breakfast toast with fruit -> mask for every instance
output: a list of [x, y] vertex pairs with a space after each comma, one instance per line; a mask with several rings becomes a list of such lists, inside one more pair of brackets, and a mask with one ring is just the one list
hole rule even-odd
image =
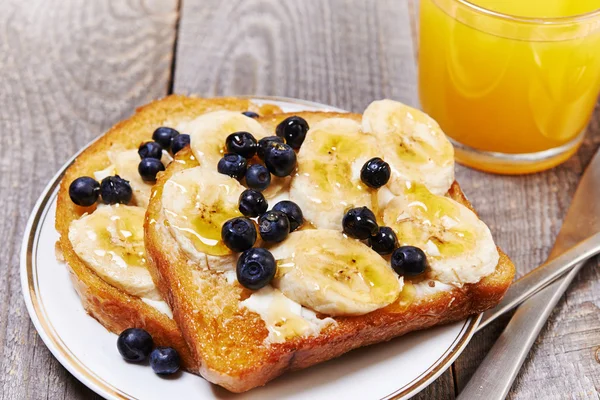
[[249, 118], [230, 112], [209, 113], [193, 119], [172, 119], [174, 128], [190, 134], [190, 145], [179, 152], [153, 188], [145, 222], [145, 241], [150, 269], [159, 290], [169, 303], [202, 377], [235, 393], [258, 387], [289, 370], [298, 370], [333, 358], [356, 348], [385, 341], [409, 332], [459, 320], [491, 308], [499, 302], [514, 277], [514, 265], [496, 246], [488, 228], [477, 216], [454, 178], [454, 150], [436, 122], [421, 112], [392, 100], [375, 101], [361, 114], [304, 112]]
[[[180, 96], [170, 96], [140, 108], [133, 117], [116, 125], [79, 155], [65, 173], [59, 190], [55, 224], [60, 236], [56, 246], [57, 256], [69, 266], [73, 283], [86, 311], [109, 330], [118, 334], [129, 328], [144, 328], [152, 337], [140, 330], [128, 330], [119, 340], [119, 350], [129, 361], [139, 361], [147, 356], [147, 346], [135, 347], [135, 342], [148, 344], [148, 340], [159, 346], [169, 346], [177, 350], [184, 368], [197, 371], [198, 365], [191, 355], [167, 304], [157, 290], [147, 269], [143, 235], [143, 221], [151, 190], [158, 172], [164, 170], [174, 154], [189, 142], [189, 136], [177, 132], [170, 127], [170, 121], [192, 119], [206, 112], [224, 110], [258, 116], [257, 112], [266, 113], [279, 111], [277, 106], [259, 106], [246, 99], [229, 98], [205, 99]], [[127, 349], [132, 341], [134, 346]]]

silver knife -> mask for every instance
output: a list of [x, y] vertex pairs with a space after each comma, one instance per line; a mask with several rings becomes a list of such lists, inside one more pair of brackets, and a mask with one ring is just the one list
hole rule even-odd
[[[545, 288], [523, 303], [517, 310], [508, 325], [456, 400], [484, 399], [489, 400], [503, 400], [507, 395], [531, 347], [547, 320], [551, 312], [585, 262], [579, 263], [565, 276]], [[555, 259], [575, 245], [600, 232], [600, 150], [595, 155], [581, 179], [551, 253], [549, 259]]]

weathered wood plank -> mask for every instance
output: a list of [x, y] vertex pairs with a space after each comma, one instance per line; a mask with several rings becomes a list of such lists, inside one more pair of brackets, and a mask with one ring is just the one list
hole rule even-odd
[[176, 92], [207, 95], [252, 94], [287, 96], [322, 102], [360, 112], [373, 98], [392, 97], [413, 105], [417, 103], [415, 66], [412, 57], [412, 44], [406, 3], [388, 0], [373, 2], [332, 0], [326, 1], [311, 0], [307, 1], [251, 0], [232, 2], [206, 0], [202, 2], [183, 1], [178, 44], [174, 87]]
[[[552, 247], [580, 177], [600, 143], [600, 109], [597, 109], [588, 129], [588, 135], [578, 153], [563, 165], [546, 172], [528, 176], [513, 177], [489, 175], [462, 167], [457, 167], [457, 178], [482, 218], [488, 223], [498, 244], [509, 254], [517, 267], [519, 277], [544, 261]], [[553, 314], [536, 342], [513, 387], [509, 398], [527, 399], [598, 398], [600, 394], [600, 368], [596, 353], [600, 345], [600, 274], [597, 261], [591, 263], [582, 270]], [[462, 389], [507, 323], [509, 318], [503, 318], [475, 336], [469, 346], [455, 363], [454, 370], [458, 391]], [[418, 0], [409, 0], [413, 27], [417, 28], [412, 30], [414, 45], [418, 46]]]
[[85, 0], [53, 1], [36, 0], [28, 2], [12, 1], [0, 3], [0, 119], [2, 126], [0, 141], [0, 230], [2, 278], [0, 282], [0, 399], [49, 399], [98, 398], [68, 373], [49, 352], [31, 324], [21, 295], [19, 273], [19, 250], [24, 227], [30, 211], [41, 190], [55, 172], [69, 157], [93, 138], [121, 119], [132, 113], [135, 107], [167, 93], [176, 20], [176, 0], [90, 2]]
[[[288, 96], [326, 103], [349, 110], [361, 112], [374, 99], [389, 97], [414, 105], [418, 104], [416, 85], [416, 68], [414, 63], [408, 3], [390, 0], [373, 2], [336, 0], [284, 1], [249, 0], [236, 2], [224, 2], [217, 0], [205, 0], [200, 2], [183, 1], [182, 6], [176, 58], [174, 88], [177, 93], [194, 93], [208, 96], [221, 95], [254, 94]], [[454, 382], [450, 369], [417, 398], [454, 399]]]

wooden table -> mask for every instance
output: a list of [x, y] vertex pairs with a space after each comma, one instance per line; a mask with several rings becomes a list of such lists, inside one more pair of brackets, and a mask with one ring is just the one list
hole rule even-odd
[[[137, 106], [170, 93], [194, 93], [205, 96], [248, 94], [288, 96], [316, 101], [359, 112], [372, 100], [387, 97], [416, 105], [417, 0], [244, 0], [234, 1], [212, 0], [133, 0], [129, 1], [41, 0], [26, 2], [11, 0], [0, 3], [0, 297], [0, 399], [63, 398], [89, 399], [95, 396], [67, 372], [50, 354], [31, 325], [21, 294], [19, 276], [19, 249], [26, 220], [43, 186], [73, 153], [118, 121], [130, 115]], [[542, 174], [519, 177], [493, 176], [458, 167], [458, 179], [500, 245], [513, 258], [520, 275], [546, 259], [581, 174], [600, 142], [600, 112], [596, 112], [582, 149], [564, 165]], [[509, 397], [519, 399], [599, 398], [600, 390], [600, 272], [595, 261], [584, 268], [554, 312], [525, 363]], [[505, 325], [506, 317], [477, 335], [455, 365], [416, 398], [423, 399], [452, 399], [460, 391]]]

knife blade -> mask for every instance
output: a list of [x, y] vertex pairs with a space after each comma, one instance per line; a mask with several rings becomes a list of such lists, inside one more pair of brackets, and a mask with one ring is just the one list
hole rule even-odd
[[[585, 262], [580, 262], [564, 277], [548, 286], [526, 301], [519, 307], [501, 335], [456, 400], [484, 399], [489, 400], [503, 400], [507, 395], [533, 343], [546, 322], [551, 312]], [[598, 151], [587, 168], [578, 186], [554, 245], [548, 260], [554, 259], [578, 243], [600, 232], [600, 171], [600, 151]]]

